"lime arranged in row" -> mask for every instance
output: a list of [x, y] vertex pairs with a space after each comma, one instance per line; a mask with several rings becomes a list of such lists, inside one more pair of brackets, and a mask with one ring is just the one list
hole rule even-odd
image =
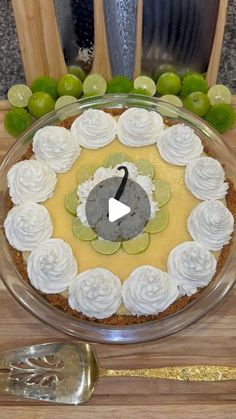
[[[12, 136], [17, 137], [32, 123], [32, 117], [38, 119], [42, 117], [55, 109], [58, 110], [67, 105], [71, 104], [80, 98], [101, 95], [108, 93], [133, 93], [151, 96], [157, 95], [159, 99], [178, 107], [183, 107], [199, 116], [204, 118], [221, 133], [232, 127], [236, 118], [234, 108], [230, 105], [231, 99], [231, 94], [229, 89], [225, 86], [219, 84], [208, 88], [207, 82], [202, 74], [194, 72], [188, 72], [182, 77], [170, 66], [166, 66], [163, 74], [164, 68], [153, 78], [146, 75], [141, 75], [132, 80], [122, 75], [118, 75], [107, 81], [101, 74], [94, 74], [86, 75], [82, 68], [71, 66], [68, 69], [68, 73], [56, 80], [48, 76], [40, 76], [35, 79], [30, 86], [23, 84], [19, 84], [11, 87], [8, 92], [8, 99], [10, 104], [14, 107], [11, 111], [10, 118], [7, 113], [4, 123], [5, 128]], [[71, 114], [62, 111], [58, 113], [59, 120], [64, 119]], [[29, 115], [23, 112], [15, 112], [15, 108], [20, 109], [26, 109]], [[222, 110], [223, 109], [224, 120], [222, 124]], [[168, 116], [167, 112], [164, 116]], [[224, 105], [223, 107], [217, 105]]]

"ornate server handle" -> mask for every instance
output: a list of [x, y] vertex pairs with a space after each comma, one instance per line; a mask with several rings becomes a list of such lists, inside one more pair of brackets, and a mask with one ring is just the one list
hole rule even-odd
[[236, 367], [232, 366], [219, 366], [195, 365], [190, 366], [186, 366], [166, 367], [161, 368], [141, 369], [130, 369], [120, 370], [104, 369], [100, 368], [100, 376], [105, 377], [136, 377], [151, 378], [162, 379], [186, 381], [219, 381], [236, 380]]

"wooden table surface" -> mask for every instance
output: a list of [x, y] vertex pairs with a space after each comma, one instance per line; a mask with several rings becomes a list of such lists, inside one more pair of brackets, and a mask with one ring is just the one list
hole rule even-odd
[[[190, 383], [128, 378], [106, 378], [99, 381], [96, 387], [93, 397], [83, 405], [75, 407], [43, 404], [27, 400], [18, 400], [10, 396], [0, 396], [0, 415], [1, 419], [18, 418], [50, 419], [55, 416], [59, 419], [73, 419], [79, 417], [87, 419], [98, 418], [110, 419], [123, 418], [136, 419], [163, 418], [214, 418], [236, 418], [236, 381], [217, 383]], [[168, 366], [184, 364], [215, 364], [236, 365], [236, 286], [220, 305], [196, 323], [184, 330], [169, 337], [147, 343], [123, 346], [119, 345], [94, 344], [101, 366], [113, 368], [128, 368]], [[36, 319], [16, 302], [0, 280], [0, 351], [38, 343], [69, 340], [71, 338], [55, 330]], [[4, 132], [3, 119], [7, 106], [6, 102], [0, 102], [0, 160], [14, 141]], [[225, 135], [226, 141], [236, 149], [236, 127]], [[233, 99], [236, 106], [236, 98]]]

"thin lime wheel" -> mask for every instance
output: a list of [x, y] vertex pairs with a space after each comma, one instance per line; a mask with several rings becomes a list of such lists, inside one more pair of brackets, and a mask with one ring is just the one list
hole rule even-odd
[[137, 89], [142, 89], [147, 91], [150, 95], [150, 96], [154, 96], [156, 92], [156, 86], [155, 82], [149, 77], [140, 75], [142, 76], [138, 76], [134, 81], [134, 88]]
[[77, 208], [79, 204], [79, 201], [77, 193], [77, 188], [75, 188], [75, 189], [67, 194], [65, 198], [65, 206], [68, 211], [73, 215], [76, 216], [77, 214]]
[[64, 96], [62, 96], [58, 98], [55, 104], [55, 109], [57, 110], [63, 107], [72, 103], [76, 102], [77, 100], [74, 96], [66, 95]]
[[221, 103], [230, 104], [232, 96], [230, 91], [227, 87], [223, 85], [218, 84], [213, 86], [209, 89], [209, 90], [207, 94], [208, 97], [211, 105], [215, 105]]
[[153, 234], [156, 233], [163, 231], [167, 226], [168, 224], [168, 214], [165, 208], [162, 208], [156, 212], [155, 217], [148, 222], [144, 230], [145, 232]]
[[162, 100], [172, 105], [179, 107], [183, 107], [183, 103], [181, 99], [178, 96], [174, 95], [166, 94], [168, 95], [164, 95], [159, 98], [159, 100]]
[[77, 180], [79, 184], [80, 184], [91, 178], [99, 167], [98, 165], [94, 164], [90, 163], [92, 164], [86, 164], [82, 166], [81, 167], [78, 171], [77, 174]]
[[107, 86], [106, 80], [100, 75], [98, 74], [92, 74], [88, 76], [87, 76], [83, 84], [83, 91], [85, 96], [88, 96], [101, 95], [105, 94]]
[[91, 242], [93, 249], [97, 252], [104, 255], [111, 255], [117, 252], [119, 249], [121, 245], [121, 243], [119, 242], [111, 242], [109, 241], [96, 239]]
[[110, 167], [114, 167], [124, 162], [130, 162], [131, 160], [130, 155], [129, 157], [126, 153], [122, 153], [116, 152], [117, 153], [113, 153], [107, 157], [104, 161], [104, 165], [106, 168]]
[[155, 171], [153, 166], [152, 163], [147, 160], [141, 159], [137, 160], [135, 160], [134, 163], [138, 169], [139, 173], [142, 175], [148, 176], [152, 179], [154, 175]]
[[123, 249], [129, 254], [133, 255], [138, 254], [144, 252], [147, 248], [149, 244], [149, 234], [145, 232], [141, 235], [133, 239], [125, 241], [122, 244]]
[[18, 84], [13, 86], [8, 90], [7, 97], [9, 102], [12, 106], [22, 108], [27, 107], [28, 105], [29, 100], [32, 95], [32, 91], [31, 90], [27, 85], [23, 84]]
[[85, 241], [90, 241], [94, 240], [97, 236], [96, 234], [91, 228], [84, 225], [83, 225], [79, 219], [75, 218], [72, 223], [72, 229], [74, 236], [80, 240]]
[[159, 208], [165, 205], [169, 201], [171, 194], [170, 187], [168, 183], [160, 179], [156, 180], [153, 180], [155, 187], [154, 195], [157, 202]]

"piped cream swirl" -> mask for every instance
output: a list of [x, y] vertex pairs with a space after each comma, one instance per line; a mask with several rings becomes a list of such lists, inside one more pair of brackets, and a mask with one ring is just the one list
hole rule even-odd
[[45, 163], [41, 161], [33, 160], [25, 160], [15, 164], [9, 171], [7, 175], [8, 186], [9, 188], [9, 193], [14, 204], [18, 205], [23, 203], [27, 201], [38, 202], [42, 202], [46, 200], [51, 197], [54, 191], [57, 181], [56, 175], [54, 171]]
[[55, 172], [62, 173], [66, 172], [70, 169], [77, 158], [80, 152], [79, 146], [76, 142], [72, 136], [70, 131], [63, 127], [53, 126], [45, 126], [37, 131], [33, 139], [33, 151], [35, 155], [36, 160], [40, 160], [46, 162]]
[[157, 145], [160, 154], [163, 159], [169, 163], [175, 165], [183, 166], [188, 164], [192, 160], [200, 156], [203, 150], [203, 146], [199, 137], [195, 133], [193, 129], [186, 125], [182, 124], [178, 124], [166, 129], [159, 135]]
[[153, 144], [156, 142], [159, 135], [164, 128], [163, 118], [156, 112], [140, 108], [131, 108], [123, 112], [118, 121], [117, 126], [117, 135], [120, 142], [127, 146], [132, 147], [138, 147]]
[[214, 199], [220, 199], [224, 198], [227, 192], [228, 187], [228, 183], [224, 182], [225, 178], [225, 174], [223, 169], [221, 165], [218, 161], [213, 158], [209, 157], [199, 157], [201, 158], [195, 159], [188, 164], [185, 171], [185, 182], [186, 186], [190, 191], [193, 195], [199, 199], [205, 200]]
[[8, 240], [12, 247], [20, 251], [31, 251], [40, 244], [51, 237], [53, 228], [48, 210], [43, 206], [33, 202], [27, 202], [19, 206], [15, 206], [9, 211], [4, 223], [5, 232]]
[[213, 200], [207, 200], [209, 201], [204, 201], [195, 207], [190, 214], [188, 220], [187, 224], [188, 230], [193, 239], [203, 245], [208, 249], [214, 251], [218, 251], [222, 249], [224, 245], [228, 244], [231, 238], [231, 235], [234, 229], [234, 218], [229, 210], [221, 201]]
[[60, 293], [66, 290], [77, 274], [77, 263], [74, 257], [70, 246], [61, 239], [49, 239], [35, 248], [27, 259], [27, 270], [30, 281], [33, 286], [41, 292], [51, 294]]
[[180, 291], [180, 295], [185, 295], [190, 296], [195, 293], [198, 289], [207, 285], [213, 277], [216, 271], [216, 259], [204, 246], [198, 243], [189, 241], [190, 242], [184, 242], [176, 246], [169, 255], [167, 263], [168, 271], [169, 275], [175, 279], [178, 285]]
[[122, 301], [121, 296], [121, 284], [120, 279], [107, 269], [99, 268], [95, 268], [81, 273], [74, 279], [69, 288], [69, 304], [71, 308], [80, 312], [89, 317], [94, 317], [98, 319], [101, 319], [109, 317], [117, 311]]
[[166, 273], [157, 268], [148, 265], [139, 267], [132, 271], [128, 279], [123, 283], [122, 290], [122, 297], [125, 306], [130, 313], [134, 315], [146, 315], [157, 314], [163, 311], [177, 299], [179, 295], [175, 279], [171, 277]]
[[83, 112], [73, 123], [71, 127], [71, 131], [72, 135], [76, 142], [85, 148], [92, 149], [96, 149], [104, 146], [108, 144], [115, 139], [116, 135], [116, 120], [109, 114], [101, 110], [97, 109], [90, 109]]

